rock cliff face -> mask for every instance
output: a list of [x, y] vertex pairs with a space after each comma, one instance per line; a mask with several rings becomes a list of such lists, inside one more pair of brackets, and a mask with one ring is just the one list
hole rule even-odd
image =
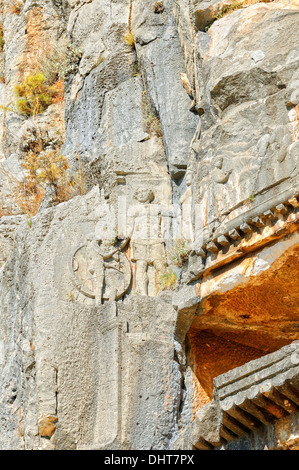
[[[178, 0], [1, 0], [0, 5], [0, 189], [1, 205], [0, 234], [0, 449], [265, 449], [297, 449], [299, 444], [298, 411], [298, 298], [299, 94], [299, 1], [285, 0], [281, 2]], [[238, 391], [243, 389], [242, 377], [252, 374], [257, 383], [240, 402]], [[235, 385], [229, 407], [222, 404], [230, 379]]]

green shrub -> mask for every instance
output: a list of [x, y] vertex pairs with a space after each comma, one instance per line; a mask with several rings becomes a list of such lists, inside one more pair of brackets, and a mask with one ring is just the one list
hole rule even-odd
[[[33, 75], [27, 76], [22, 83], [16, 85], [14, 90], [18, 99], [16, 103], [17, 111], [28, 117], [41, 113], [47, 109], [51, 104], [61, 102], [64, 97], [64, 81], [69, 75], [77, 72], [80, 60], [83, 54], [81, 50], [71, 45], [68, 41], [64, 41], [59, 47], [51, 48], [51, 52], [45, 51], [44, 57], [40, 64], [37, 72]], [[104, 60], [101, 56], [100, 60]]]
[[42, 73], [38, 72], [33, 75], [27, 76], [21, 84], [15, 85], [14, 92], [18, 98], [16, 105], [18, 112], [28, 117], [41, 113], [47, 109], [53, 102], [57, 102], [59, 95], [64, 92], [57, 84], [49, 85], [46, 82], [46, 78]]
[[252, 193], [251, 192], [246, 200], [245, 199], [245, 204], [247, 205], [251, 205], [255, 200], [255, 195]]
[[144, 89], [142, 96], [142, 107], [144, 118], [145, 132], [146, 132], [151, 135], [155, 135], [158, 137], [162, 137], [162, 133], [161, 124], [158, 116], [153, 113], [150, 109], [145, 90]]
[[124, 42], [133, 49], [135, 48], [135, 40], [134, 36], [131, 31], [127, 31], [127, 32], [123, 37], [123, 42]]
[[191, 249], [187, 241], [183, 239], [180, 239], [176, 241], [172, 247], [168, 252], [168, 256], [170, 263], [175, 265], [178, 267], [182, 267], [183, 263], [188, 260], [189, 253]]
[[178, 279], [177, 276], [171, 269], [167, 268], [164, 272], [159, 275], [157, 293], [161, 291], [169, 290], [173, 290], [177, 287], [177, 283]]

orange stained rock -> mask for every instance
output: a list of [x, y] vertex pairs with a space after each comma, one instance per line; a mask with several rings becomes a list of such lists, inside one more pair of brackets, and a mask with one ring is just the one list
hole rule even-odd
[[[284, 252], [274, 245], [267, 253], [265, 258], [261, 257], [260, 262], [271, 259], [272, 264], [268, 262], [267, 269], [257, 271], [252, 275], [222, 292], [216, 289], [210, 289], [211, 293], [204, 298], [202, 302], [203, 309], [199, 315], [195, 317], [187, 336], [189, 341], [189, 363], [193, 373], [194, 393], [194, 407], [195, 411], [213, 398], [213, 379], [217, 376], [252, 360], [279, 349], [283, 346], [299, 338], [299, 293], [298, 282], [299, 260], [299, 245], [296, 241], [292, 244], [287, 244]], [[256, 255], [254, 253], [234, 265], [241, 275], [251, 270], [255, 263]], [[227, 270], [231, 276], [232, 265]], [[224, 267], [220, 277], [225, 277]]]
[[56, 429], [56, 425], [54, 424], [58, 421], [57, 417], [51, 416], [43, 416], [39, 419], [38, 426], [39, 434], [43, 437], [52, 437]]
[[42, 7], [32, 7], [28, 12], [25, 17], [26, 21], [26, 25], [25, 48], [19, 69], [23, 76], [33, 74], [35, 73], [39, 66], [46, 47], [47, 47], [47, 39], [45, 36], [45, 21]]
[[213, 395], [213, 379], [219, 375], [243, 364], [249, 361], [260, 357], [266, 353], [264, 350], [243, 344], [227, 337], [225, 331], [215, 333], [213, 330], [203, 330], [191, 329], [188, 334], [188, 339], [190, 344], [189, 363], [194, 375], [194, 405], [196, 410], [211, 400]]
[[[298, 282], [299, 260], [299, 243], [285, 251], [279, 258], [274, 261], [270, 267], [258, 275], [250, 277], [247, 282], [242, 283], [225, 292], [221, 293], [216, 291], [206, 298], [203, 302], [205, 317], [202, 317], [201, 322], [206, 323], [207, 320], [218, 319], [227, 322], [231, 322], [240, 328], [244, 327], [262, 327], [270, 331], [276, 331], [282, 335], [286, 334], [291, 334], [290, 338], [295, 339], [298, 337], [299, 329], [299, 293]], [[247, 268], [250, 264], [250, 258], [246, 264]]]

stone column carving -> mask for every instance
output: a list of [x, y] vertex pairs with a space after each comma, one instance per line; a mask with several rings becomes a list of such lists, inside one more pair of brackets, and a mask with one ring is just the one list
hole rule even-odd
[[101, 313], [99, 317], [99, 375], [97, 408], [94, 441], [98, 449], [111, 449], [115, 448], [120, 437], [121, 425], [121, 332], [121, 324], [117, 315], [115, 302], [108, 302], [105, 306], [101, 306]]

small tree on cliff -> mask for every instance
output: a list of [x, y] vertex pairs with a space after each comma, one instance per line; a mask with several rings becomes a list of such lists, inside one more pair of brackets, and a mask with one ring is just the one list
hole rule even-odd
[[18, 111], [28, 117], [41, 113], [49, 107], [53, 103], [58, 101], [63, 91], [58, 81], [53, 85], [47, 84], [45, 76], [42, 73], [38, 72], [33, 75], [27, 76], [21, 84], [15, 85], [14, 91], [18, 99], [16, 105]]

